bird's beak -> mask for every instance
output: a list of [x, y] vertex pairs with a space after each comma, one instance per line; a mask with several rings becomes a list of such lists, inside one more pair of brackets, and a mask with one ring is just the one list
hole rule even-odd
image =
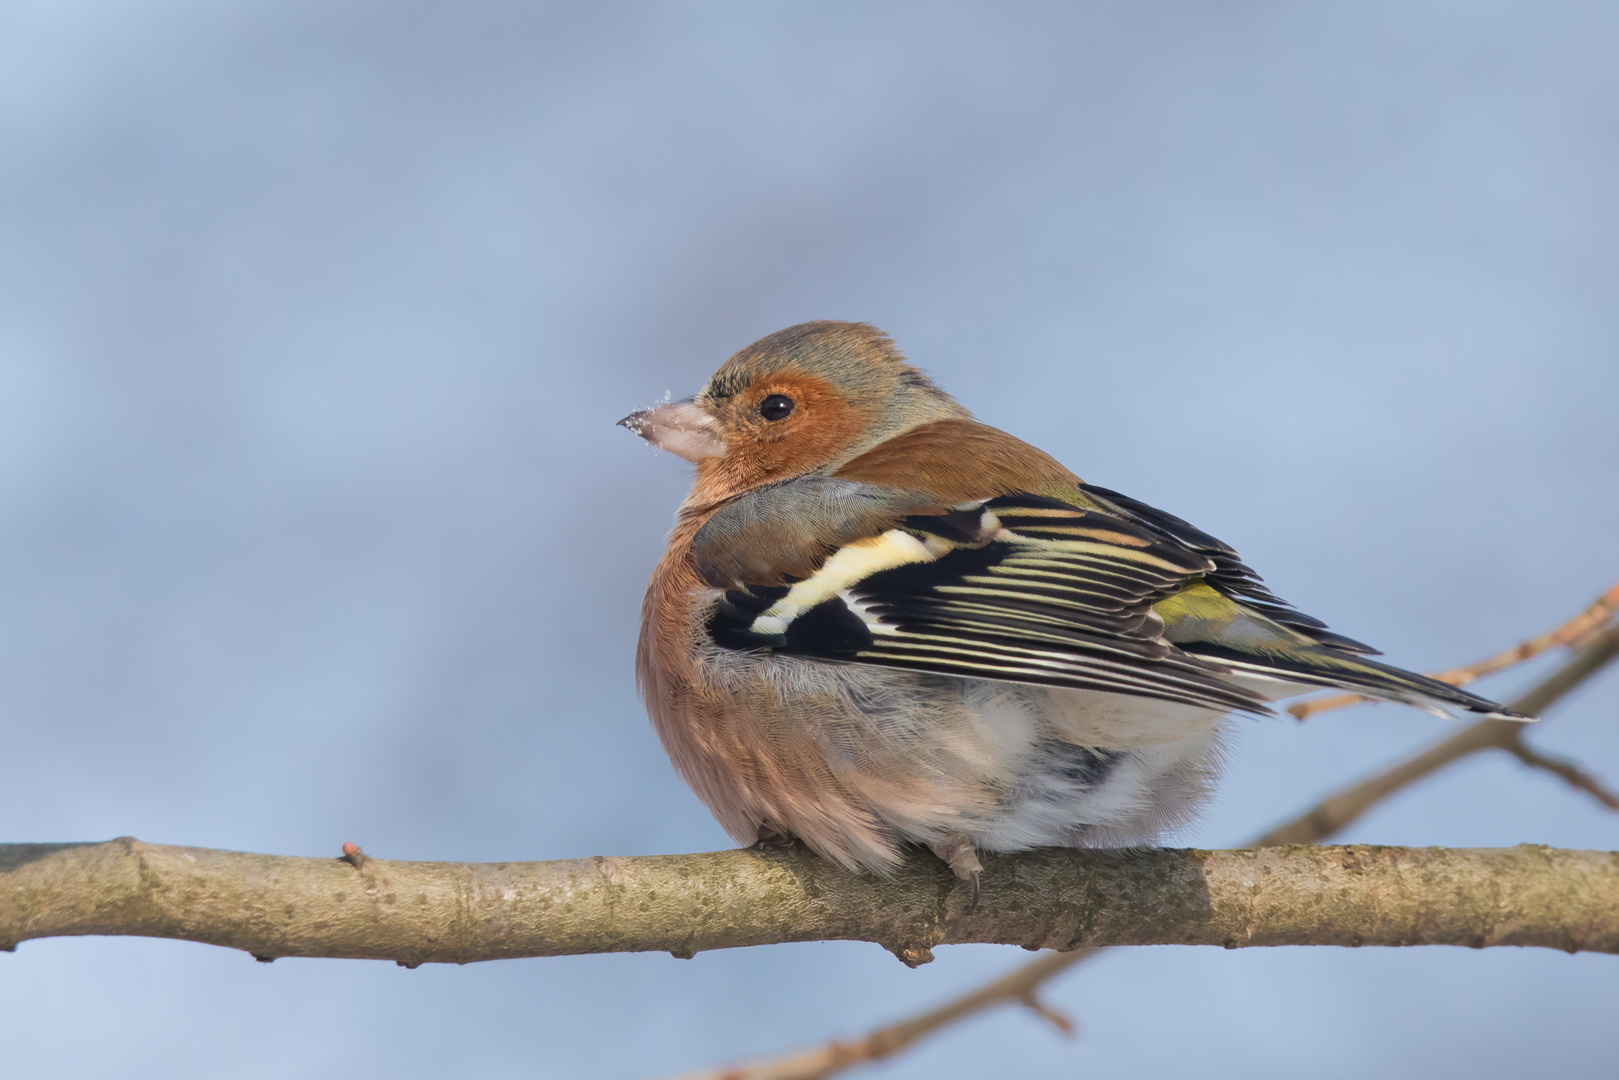
[[692, 462], [725, 455], [725, 444], [714, 430], [714, 418], [689, 398], [678, 401], [671, 401], [638, 410], [617, 422], [653, 445]]

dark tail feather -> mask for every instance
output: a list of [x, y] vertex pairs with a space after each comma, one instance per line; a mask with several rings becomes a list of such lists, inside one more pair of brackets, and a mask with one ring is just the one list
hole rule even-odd
[[1180, 644], [1182, 649], [1227, 664], [1235, 669], [1311, 685], [1351, 690], [1369, 696], [1397, 701], [1452, 717], [1463, 713], [1485, 718], [1530, 721], [1536, 719], [1438, 680], [1360, 656], [1317, 647], [1281, 655], [1273, 653], [1248, 653], [1201, 641]]

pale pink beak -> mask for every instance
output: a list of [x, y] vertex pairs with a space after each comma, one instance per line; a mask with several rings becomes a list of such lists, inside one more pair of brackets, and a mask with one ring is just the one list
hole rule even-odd
[[638, 410], [617, 422], [653, 445], [692, 462], [707, 458], [724, 456], [726, 450], [723, 440], [715, 433], [713, 418], [691, 399], [667, 402]]

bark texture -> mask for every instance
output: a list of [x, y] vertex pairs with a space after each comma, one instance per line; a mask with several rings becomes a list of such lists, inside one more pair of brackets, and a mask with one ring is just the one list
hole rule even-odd
[[987, 859], [982, 900], [970, 910], [965, 886], [933, 859], [918, 856], [892, 881], [848, 873], [802, 850], [739, 850], [702, 854], [494, 864], [402, 862], [355, 855], [331, 859], [273, 856], [145, 843], [126, 837], [104, 843], [0, 845], [0, 949], [39, 937], [94, 934], [177, 938], [241, 949], [262, 959], [303, 956], [391, 959], [407, 965], [615, 951], [667, 951], [681, 957], [712, 949], [827, 938], [878, 942], [914, 966], [939, 944], [990, 942], [1063, 950], [1113, 945], [1510, 945], [1619, 953], [1619, 854], [1524, 847], [1474, 850], [1300, 846], [1234, 851], [1160, 850], [1127, 853], [1045, 850]]

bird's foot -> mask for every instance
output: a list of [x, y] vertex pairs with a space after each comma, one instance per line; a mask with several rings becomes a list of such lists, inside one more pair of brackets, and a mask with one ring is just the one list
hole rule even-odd
[[782, 832], [767, 824], [761, 823], [758, 827], [756, 837], [755, 847], [761, 850], [777, 850], [790, 848], [798, 843], [797, 838], [788, 833]]
[[983, 868], [972, 842], [964, 837], [957, 836], [946, 842], [929, 845], [934, 853], [949, 866], [952, 871], [969, 885], [969, 912], [977, 907], [981, 891], [981, 879]]

